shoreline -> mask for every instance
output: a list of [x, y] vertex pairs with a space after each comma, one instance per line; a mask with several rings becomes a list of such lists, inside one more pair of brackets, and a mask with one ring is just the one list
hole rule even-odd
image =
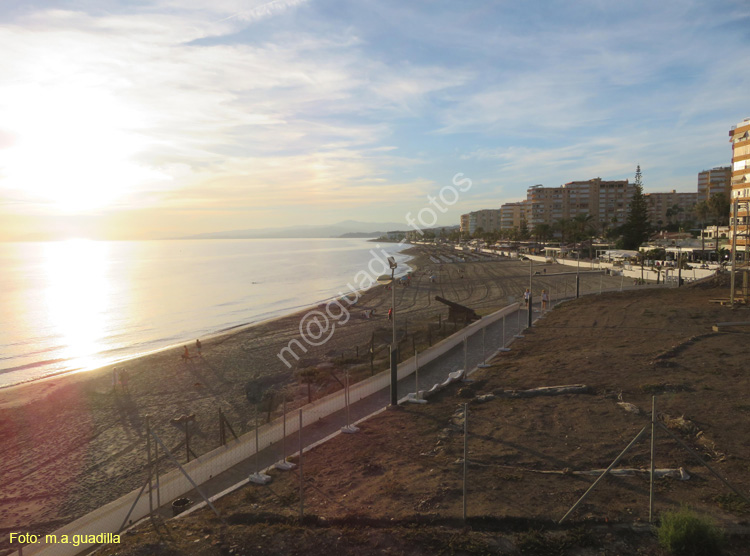
[[[111, 372], [114, 367], [121, 366], [139, 359], [152, 356], [166, 351], [180, 349], [185, 345], [194, 346], [195, 338], [189, 338], [160, 347], [126, 356], [89, 368], [66, 369], [53, 372], [44, 376], [32, 378], [13, 383], [0, 385], [0, 409], [3, 405], [2, 394], [8, 390], [81, 374], [94, 373], [105, 370]], [[201, 341], [209, 341], [227, 334], [234, 334], [255, 326], [267, 325], [279, 320], [290, 318], [297, 315], [301, 318], [304, 314], [333, 300], [345, 298], [340, 292], [328, 298], [314, 301], [307, 305], [296, 307], [280, 309], [277, 315], [258, 320], [233, 325], [210, 332], [200, 337]], [[409, 259], [401, 264], [411, 269], [410, 272], [414, 272], [419, 268], [414, 263], [415, 255], [407, 252], [415, 249], [415, 245], [408, 244], [398, 253], [408, 255]], [[350, 294], [356, 292], [359, 297], [368, 291], [378, 287], [378, 284], [373, 284], [366, 288], [355, 290], [348, 290]], [[349, 282], [341, 288], [348, 289]]]
[[[436, 295], [469, 307], [485, 315], [508, 304], [508, 298], [519, 296], [528, 282], [528, 264], [511, 261], [480, 261], [437, 265], [429, 260], [434, 249], [416, 246], [408, 265], [414, 270], [411, 285], [390, 290], [376, 284], [359, 294], [355, 305], [350, 305], [348, 319], [335, 322], [327, 341], [302, 345], [300, 323], [310, 308], [201, 339], [203, 352], [195, 354], [194, 341], [188, 345], [194, 357], [182, 359], [182, 343], [123, 363], [105, 365], [94, 370], [62, 375], [0, 389], [0, 434], [4, 447], [0, 459], [4, 496], [0, 498], [0, 530], [50, 531], [143, 485], [143, 469], [146, 464], [145, 433], [147, 423], [182, 462], [186, 457], [184, 429], [172, 423], [180, 415], [195, 415], [189, 444], [196, 457], [219, 446], [217, 413], [220, 409], [238, 436], [251, 431], [255, 425], [256, 398], [262, 393], [275, 392], [271, 412], [280, 410], [281, 401], [286, 398], [288, 411], [340, 389], [346, 371], [357, 381], [387, 369], [392, 330], [387, 314], [395, 293], [398, 331], [408, 347], [422, 350], [431, 342], [437, 342], [459, 329], [447, 320], [448, 306], [435, 301]], [[582, 277], [582, 291], [599, 290], [600, 275]], [[127, 370], [127, 385], [113, 384], [112, 368]], [[288, 367], [279, 356], [290, 345], [294, 347], [294, 358], [287, 353]], [[539, 280], [541, 288], [546, 281], [565, 279], [552, 276]]]

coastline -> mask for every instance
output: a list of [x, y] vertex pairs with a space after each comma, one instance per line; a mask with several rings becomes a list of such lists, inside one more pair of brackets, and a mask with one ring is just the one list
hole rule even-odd
[[[166, 352], [180, 353], [186, 345], [193, 349], [195, 337], [162, 347], [130, 356], [102, 365], [88, 369], [63, 370], [52, 374], [22, 382], [0, 386], [0, 410], [39, 401], [42, 393], [42, 398], [52, 393], [56, 387], [65, 386], [73, 383], [99, 379], [103, 376], [111, 376], [115, 368], [126, 367], [130, 364], [137, 364], [138, 360], [151, 357]], [[257, 321], [240, 324], [212, 332], [200, 338], [202, 343], [207, 344], [217, 341], [224, 342], [223, 337], [243, 333], [254, 327], [270, 325], [280, 321], [300, 319], [309, 312], [333, 300], [341, 299], [340, 294], [314, 302], [300, 309]], [[380, 286], [374, 284], [367, 288], [355, 291], [360, 297]], [[411, 255], [407, 265], [414, 273], [419, 267], [413, 262], [415, 257]], [[34, 392], [34, 386], [39, 386], [40, 392]], [[45, 386], [46, 382], [55, 382], [59, 383]], [[412, 245], [401, 253], [414, 249]]]
[[[101, 371], [111, 373], [113, 368], [124, 366], [140, 358], [152, 356], [161, 352], [176, 349], [181, 349], [185, 345], [192, 345], [196, 338], [192, 337], [177, 341], [171, 340], [166, 344], [159, 347], [131, 354], [102, 363], [98, 363], [94, 366], [54, 371], [46, 375], [8, 384], [0, 384], [0, 408], [4, 407], [2, 392], [9, 389], [16, 389], [21, 387], [81, 374], [92, 375]], [[231, 325], [199, 335], [201, 341], [214, 339], [223, 335], [236, 333], [254, 326], [266, 325], [278, 320], [290, 318], [296, 315], [300, 317], [309, 311], [336, 299], [341, 299], [341, 295], [337, 294], [327, 298], [323, 298], [300, 306], [281, 308], [276, 311], [270, 316], [260, 315], [260, 319]], [[407, 253], [415, 246], [406, 244], [399, 253], [409, 255], [409, 259], [402, 264], [407, 267], [413, 272], [418, 268], [413, 264], [414, 256]], [[367, 288], [355, 290], [357, 294], [361, 295], [368, 290], [376, 288], [378, 284], [373, 284]], [[341, 286], [341, 290], [346, 290], [351, 293], [347, 283]]]
[[[192, 359], [182, 359], [182, 344], [122, 363], [107, 365], [91, 371], [62, 375], [0, 390], [0, 434], [5, 448], [0, 455], [0, 481], [4, 486], [4, 496], [0, 498], [0, 531], [23, 530], [46, 533], [142, 485], [146, 462], [145, 431], [147, 421], [179, 458], [185, 460], [184, 429], [171, 424], [180, 415], [196, 415], [189, 443], [196, 456], [215, 448], [219, 442], [217, 413], [220, 409], [238, 436], [253, 430], [256, 406], [247, 399], [272, 388], [277, 392], [276, 402], [287, 399], [287, 411], [308, 403], [308, 387], [298, 373], [309, 370], [315, 375], [309, 389], [314, 399], [340, 389], [344, 371], [349, 371], [355, 381], [386, 368], [392, 328], [387, 316], [393, 293], [382, 286], [374, 286], [359, 294], [346, 322], [338, 323], [328, 342], [304, 345], [286, 367], [277, 354], [300, 339], [301, 318], [317, 306], [263, 322], [249, 325], [201, 339], [203, 352], [198, 357], [193, 343], [188, 344]], [[430, 262], [428, 249], [419, 246], [408, 264], [414, 269], [411, 287], [396, 287], [397, 324], [402, 335], [408, 331], [408, 342], [422, 350], [427, 344], [428, 323], [435, 341], [453, 332], [453, 326], [446, 326], [447, 307], [433, 299], [439, 295], [487, 314], [508, 304], [508, 297], [520, 294], [528, 280], [527, 264], [510, 261], [472, 262], [438, 265]], [[126, 388], [113, 384], [112, 367], [126, 369], [129, 378]], [[582, 279], [582, 289], [598, 289], [600, 277]], [[371, 318], [366, 318], [365, 311], [377, 310]], [[371, 364], [369, 346], [375, 347]], [[444, 327], [438, 328], [440, 314]]]

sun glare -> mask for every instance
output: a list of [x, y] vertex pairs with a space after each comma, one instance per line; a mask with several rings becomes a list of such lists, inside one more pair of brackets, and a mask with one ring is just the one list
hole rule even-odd
[[7, 185], [22, 192], [30, 200], [42, 202], [61, 212], [78, 212], [105, 207], [123, 198], [136, 186], [159, 177], [155, 172], [136, 165], [131, 157], [146, 147], [146, 140], [132, 130], [138, 124], [137, 115], [108, 93], [98, 88], [67, 86], [18, 90], [9, 104], [15, 108], [3, 124], [14, 131], [17, 140], [0, 161], [0, 166]]
[[78, 239], [48, 243], [45, 247], [45, 267], [48, 287], [45, 291], [48, 324], [63, 348], [62, 356], [67, 360], [74, 361], [82, 368], [91, 368], [99, 363], [96, 355], [102, 351], [102, 338], [107, 328], [109, 304], [109, 285], [106, 277], [107, 255], [106, 243]]

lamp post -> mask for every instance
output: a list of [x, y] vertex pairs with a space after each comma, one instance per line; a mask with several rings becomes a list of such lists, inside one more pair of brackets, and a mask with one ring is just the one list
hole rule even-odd
[[392, 294], [391, 316], [392, 322], [392, 340], [390, 357], [391, 361], [391, 384], [390, 388], [391, 397], [390, 404], [393, 408], [398, 406], [397, 380], [397, 359], [398, 353], [396, 323], [395, 290], [395, 271], [397, 267], [397, 263], [393, 257], [388, 257], [388, 261], [391, 271], [391, 276], [385, 275], [378, 278], [378, 282], [383, 283], [390, 283]]
[[528, 309], [528, 320], [527, 327], [531, 329], [532, 323], [532, 311], [533, 291], [532, 287], [533, 287], [532, 283], [533, 275], [533, 259], [530, 258], [530, 263], [529, 286]]
[[576, 299], [580, 298], [581, 292], [581, 249], [576, 242], [577, 265], [576, 263]]

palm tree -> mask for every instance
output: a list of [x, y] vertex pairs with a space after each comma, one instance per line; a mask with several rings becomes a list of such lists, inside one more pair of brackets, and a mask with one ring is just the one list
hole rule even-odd
[[537, 241], [543, 243], [549, 240], [553, 233], [553, 230], [551, 225], [544, 223], [536, 224], [533, 229], [533, 233]]
[[728, 222], [729, 216], [730, 202], [724, 193], [719, 193], [710, 197], [708, 202], [709, 210], [715, 218], [715, 226], [716, 232], [715, 236], [716, 246], [717, 262], [719, 262], [719, 234], [718, 229], [721, 222]]
[[710, 207], [706, 201], [700, 201], [693, 206], [693, 211], [700, 222], [702, 246], [701, 250], [703, 262], [705, 263], [705, 233], [704, 235], [705, 222], [708, 216], [710, 211]]
[[593, 239], [596, 234], [596, 228], [593, 216], [589, 213], [576, 215], [572, 220], [571, 226], [575, 233], [575, 238], [577, 242], [585, 238], [589, 238], [589, 258], [593, 260]]

